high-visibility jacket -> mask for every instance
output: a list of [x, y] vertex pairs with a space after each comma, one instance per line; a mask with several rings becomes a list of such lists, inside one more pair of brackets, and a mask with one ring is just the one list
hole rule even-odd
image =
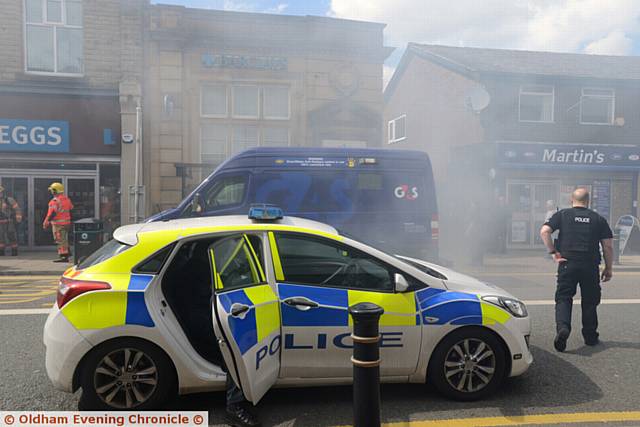
[[5, 223], [11, 221], [16, 221], [20, 222], [22, 219], [22, 213], [20, 208], [18, 204], [14, 198], [10, 197], [0, 197], [0, 223]]
[[65, 194], [58, 194], [51, 199], [48, 205], [48, 210], [46, 220], [56, 225], [67, 225], [71, 224], [71, 211], [74, 207], [70, 199]]

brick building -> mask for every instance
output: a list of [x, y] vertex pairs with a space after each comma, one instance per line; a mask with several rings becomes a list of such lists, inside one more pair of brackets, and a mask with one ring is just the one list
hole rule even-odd
[[[486, 210], [490, 216], [506, 215], [507, 229], [504, 234], [508, 246], [514, 248], [536, 248], [542, 245], [537, 233], [549, 210], [568, 206], [570, 193], [575, 186], [586, 186], [592, 191], [592, 207], [613, 223], [623, 214], [638, 214], [638, 187], [640, 119], [640, 58], [454, 47], [410, 44], [385, 92], [385, 117], [388, 147], [426, 150], [432, 158], [439, 197], [444, 250], [454, 248], [453, 242], [465, 240], [464, 226], [474, 219], [461, 212], [477, 213]], [[469, 204], [474, 198], [474, 206], [483, 208], [472, 212]], [[499, 207], [502, 198], [506, 199], [506, 207]], [[495, 235], [488, 218], [487, 229]]]
[[49, 199], [47, 188], [52, 181], [62, 181], [75, 204], [74, 218], [95, 217], [104, 219], [109, 229], [120, 223], [120, 158], [126, 153], [120, 143], [121, 130], [131, 127], [131, 112], [140, 98], [139, 82], [142, 74], [142, 26], [146, 2], [139, 0], [0, 0], [0, 54], [3, 59], [0, 63], [0, 183], [19, 201], [28, 217], [19, 227], [19, 238], [23, 246], [34, 247], [52, 245], [50, 231], [43, 231], [41, 226]]
[[147, 197], [146, 213], [152, 213], [173, 206], [214, 167], [229, 156], [252, 146], [326, 146], [373, 147], [382, 145], [382, 64], [393, 49], [383, 46], [383, 24], [334, 19], [323, 17], [273, 15], [193, 9], [176, 6], [150, 5], [145, 44], [144, 67], [144, 179]]

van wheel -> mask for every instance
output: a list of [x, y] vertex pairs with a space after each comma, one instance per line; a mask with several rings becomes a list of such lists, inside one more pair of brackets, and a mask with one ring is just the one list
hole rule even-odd
[[437, 347], [429, 364], [428, 377], [434, 386], [443, 394], [452, 399], [464, 401], [478, 400], [492, 394], [503, 381], [506, 371], [506, 352], [502, 343], [490, 332], [481, 328], [462, 328], [447, 335]]
[[176, 375], [172, 364], [167, 355], [158, 347], [143, 340], [131, 338], [108, 341], [95, 348], [82, 365], [81, 378], [82, 394], [78, 406], [80, 410], [141, 410], [158, 409], [176, 393]]

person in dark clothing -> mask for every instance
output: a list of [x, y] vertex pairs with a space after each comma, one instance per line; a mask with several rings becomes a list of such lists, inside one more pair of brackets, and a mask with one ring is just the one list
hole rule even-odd
[[[601, 297], [600, 279], [604, 282], [611, 280], [613, 255], [612, 232], [605, 218], [588, 208], [589, 194], [585, 188], [577, 188], [572, 195], [572, 208], [561, 210], [552, 215], [540, 230], [540, 236], [553, 258], [558, 264], [557, 285], [555, 300], [556, 329], [557, 333], [553, 343], [556, 351], [563, 352], [566, 348], [566, 343], [571, 331], [571, 317], [573, 300], [578, 283], [581, 289], [582, 333], [586, 345], [593, 346], [599, 343], [597, 310]], [[599, 269], [600, 261], [600, 245], [604, 256], [605, 267], [600, 275]], [[555, 230], [559, 230], [557, 248], [553, 243], [551, 235]]]
[[187, 243], [182, 246], [172, 263], [166, 274], [166, 280], [171, 283], [181, 283], [183, 286], [173, 286], [168, 288], [171, 299], [175, 301], [176, 315], [189, 331], [189, 337], [195, 349], [209, 360], [227, 371], [226, 386], [226, 420], [231, 426], [248, 427], [260, 426], [260, 422], [251, 409], [251, 404], [247, 401], [241, 388], [237, 386], [228, 371], [213, 330], [213, 322], [211, 306], [212, 291], [210, 261], [208, 255], [209, 241]]

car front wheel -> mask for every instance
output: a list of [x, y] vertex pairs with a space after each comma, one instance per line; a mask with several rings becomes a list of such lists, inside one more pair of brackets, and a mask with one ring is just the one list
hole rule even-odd
[[159, 409], [175, 392], [175, 372], [167, 355], [159, 348], [143, 340], [135, 339], [120, 339], [101, 344], [88, 355], [83, 365], [81, 375], [82, 394], [79, 404], [79, 410], [138, 410]]
[[503, 345], [497, 337], [487, 330], [480, 328], [462, 328], [451, 333], [438, 345], [430, 362], [429, 367], [428, 378], [439, 391], [452, 399], [467, 401], [481, 399], [493, 393], [505, 377], [507, 364], [506, 353]]

